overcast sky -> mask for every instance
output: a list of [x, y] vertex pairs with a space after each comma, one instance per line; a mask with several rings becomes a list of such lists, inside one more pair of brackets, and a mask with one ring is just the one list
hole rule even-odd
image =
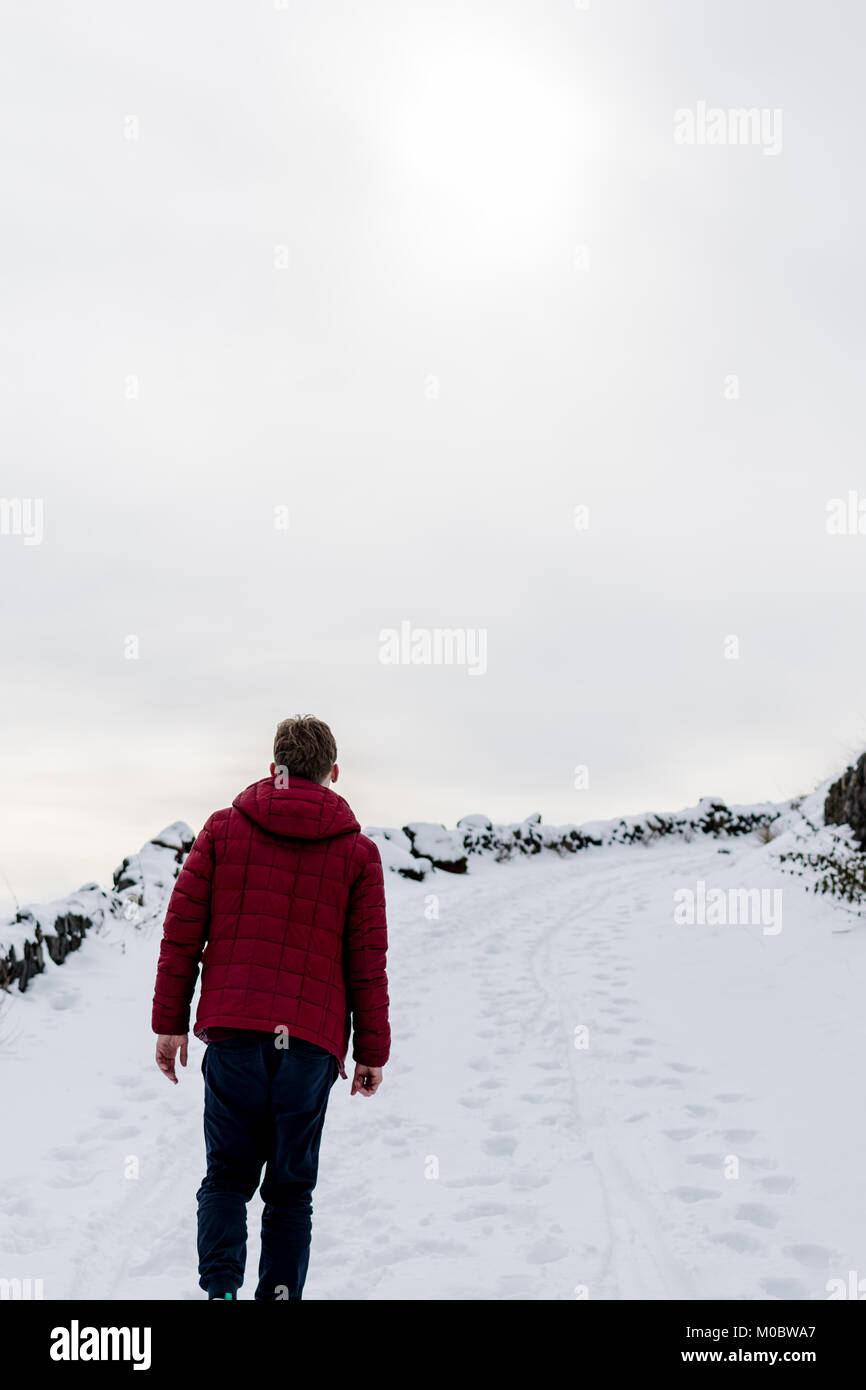
[[[864, 212], [861, 72], [866, 16], [860, 4], [767, 0], [369, 0], [6, 2], [0, 46], [2, 176], [0, 374], [3, 439], [0, 497], [41, 503], [42, 543], [30, 544], [11, 508], [0, 541], [3, 647], [0, 866], [23, 902], [99, 879], [169, 820], [201, 821], [267, 769], [277, 719], [310, 711], [330, 721], [340, 748], [341, 790], [365, 825], [455, 819], [468, 812], [569, 822], [689, 804], [708, 793], [739, 801], [784, 798], [839, 770], [866, 746], [866, 534], [828, 535], [827, 502], [866, 490], [862, 429]], [[383, 664], [380, 633], [404, 624], [485, 634], [486, 666]], [[737, 142], [732, 121], [714, 144], [677, 142], [677, 111], [776, 112], [774, 141]]]

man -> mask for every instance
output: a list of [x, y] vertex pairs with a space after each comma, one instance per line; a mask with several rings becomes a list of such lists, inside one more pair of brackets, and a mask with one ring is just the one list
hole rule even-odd
[[194, 1032], [208, 1044], [202, 1062], [207, 1173], [197, 1193], [199, 1280], [209, 1299], [235, 1299], [243, 1281], [246, 1252], [246, 1206], [260, 1183], [264, 1204], [257, 1301], [301, 1300], [309, 1259], [312, 1202], [322, 1129], [331, 1087], [344, 1070], [351, 1025], [355, 1066], [351, 1094], [375, 1095], [390, 1048], [386, 962], [387, 939], [383, 871], [377, 846], [365, 836], [346, 801], [329, 787], [339, 778], [336, 744], [328, 725], [308, 715], [279, 723], [269, 777], [253, 783], [205, 822], [175, 883], [164, 925], [152, 1012], [158, 1068], [176, 1085], [175, 1056], [186, 1066], [190, 1006], [201, 960], [202, 982]]

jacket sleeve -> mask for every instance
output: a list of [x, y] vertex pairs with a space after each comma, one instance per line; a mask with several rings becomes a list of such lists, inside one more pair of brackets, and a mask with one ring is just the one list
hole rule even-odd
[[390, 1055], [389, 1003], [386, 969], [387, 938], [386, 911], [383, 870], [378, 848], [370, 842], [367, 860], [351, 889], [344, 935], [344, 966], [348, 1004], [351, 1011], [353, 1036], [352, 1057], [368, 1066], [384, 1066]]
[[165, 919], [158, 963], [152, 1013], [152, 1031], [158, 1034], [182, 1034], [188, 1032], [190, 1008], [209, 925], [211, 890], [214, 865], [214, 842], [209, 818], [194, 842], [174, 886]]

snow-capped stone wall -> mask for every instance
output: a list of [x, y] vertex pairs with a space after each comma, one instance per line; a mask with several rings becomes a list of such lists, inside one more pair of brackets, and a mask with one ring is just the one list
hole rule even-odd
[[127, 857], [114, 873], [112, 890], [91, 881], [66, 898], [22, 908], [12, 920], [0, 921], [0, 989], [10, 989], [14, 984], [23, 993], [34, 976], [43, 972], [51, 962], [62, 965], [70, 951], [80, 948], [89, 930], [103, 927], [108, 921], [122, 921], [139, 928], [161, 922], [175, 880], [195, 837], [189, 826], [177, 821], [146, 843], [137, 854]]
[[[480, 856], [500, 862], [522, 855], [554, 852], [560, 855], [608, 845], [649, 844], [665, 836], [729, 836], [749, 834], [776, 823], [780, 828], [799, 801], [729, 807], [718, 798], [703, 798], [696, 806], [677, 813], [644, 815], [581, 824], [546, 825], [537, 811], [519, 822], [496, 824], [486, 815], [476, 813], [463, 817], [453, 830], [432, 822], [413, 821], [400, 828], [372, 826], [363, 831], [378, 845], [385, 870], [418, 881], [435, 872], [465, 874]], [[69, 952], [81, 946], [88, 930], [113, 922], [127, 924], [139, 930], [160, 928], [173, 884], [196, 837], [188, 825], [178, 821], [160, 832], [115, 870], [110, 890], [90, 882], [67, 898], [23, 909], [12, 919], [0, 923], [0, 988], [24, 990], [34, 975], [42, 972], [51, 962], [61, 964]]]
[[431, 868], [452, 873], [467, 873], [472, 856], [487, 855], [499, 862], [521, 855], [551, 850], [561, 854], [612, 844], [647, 844], [671, 834], [689, 837], [700, 834], [727, 836], [748, 834], [769, 826], [793, 806], [793, 802], [780, 805], [773, 803], [729, 807], [720, 798], [706, 797], [695, 806], [676, 813], [643, 815], [581, 824], [547, 825], [536, 812], [520, 822], [496, 824], [486, 815], [475, 813], [462, 818], [452, 831], [437, 823], [410, 822], [401, 829], [365, 827], [364, 832], [379, 845], [384, 867], [403, 876], [422, 880]]

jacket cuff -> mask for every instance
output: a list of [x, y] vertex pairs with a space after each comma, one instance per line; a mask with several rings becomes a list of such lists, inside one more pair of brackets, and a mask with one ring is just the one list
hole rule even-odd
[[180, 1035], [189, 1033], [189, 1018], [183, 1019], [171, 1019], [167, 1020], [163, 1018], [158, 1020], [154, 1017], [152, 1021], [152, 1030], [155, 1035]]
[[384, 1052], [376, 1049], [362, 1049], [355, 1050], [353, 1047], [352, 1056], [354, 1061], [373, 1067], [382, 1067], [387, 1064], [390, 1054], [389, 1050]]

